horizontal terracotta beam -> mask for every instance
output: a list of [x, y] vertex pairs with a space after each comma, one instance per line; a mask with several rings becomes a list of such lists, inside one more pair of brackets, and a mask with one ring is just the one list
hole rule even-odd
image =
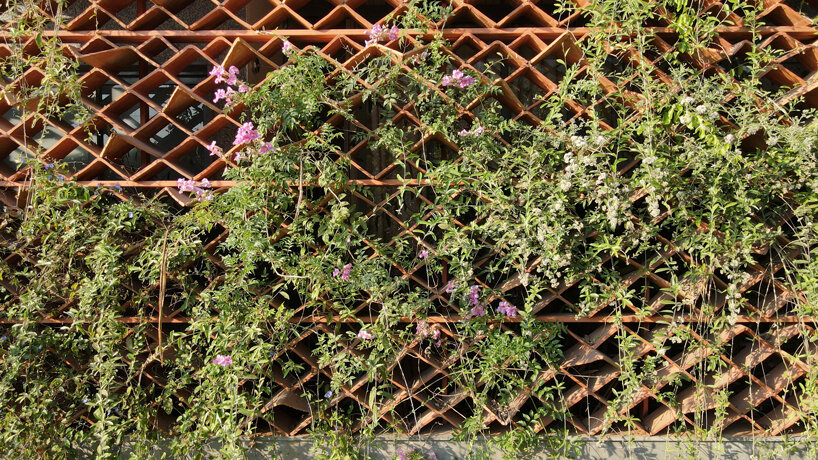
[[[367, 39], [367, 29], [325, 29], [321, 30], [299, 29], [282, 29], [274, 31], [249, 31], [243, 30], [207, 30], [197, 31], [181, 30], [145, 31], [112, 30], [60, 31], [56, 33], [64, 42], [83, 43], [96, 37], [103, 37], [118, 41], [141, 43], [157, 36], [161, 36], [171, 41], [192, 42], [207, 42], [222, 37], [228, 39], [240, 38], [252, 42], [265, 42], [274, 36], [284, 36], [298, 40], [303, 39], [312, 42], [327, 42], [339, 36], [344, 36], [354, 39]], [[586, 27], [565, 28], [553, 27], [520, 27], [516, 28], [459, 28], [445, 29], [442, 33], [444, 37], [450, 40], [456, 39], [465, 34], [471, 34], [482, 38], [495, 39], [515, 39], [522, 34], [530, 33], [545, 39], [555, 39], [567, 32], [577, 37], [581, 37], [589, 33], [590, 29]], [[815, 27], [803, 26], [764, 26], [757, 29], [757, 33], [764, 35], [783, 33], [797, 39], [807, 39], [816, 37]], [[722, 27], [717, 29], [719, 34], [725, 36], [747, 36], [752, 34], [752, 29], [745, 27]], [[676, 30], [666, 27], [654, 27], [649, 29], [658, 34], [675, 35]], [[434, 34], [408, 31], [411, 35], [428, 39], [432, 38]], [[8, 32], [0, 32], [0, 38], [7, 40], [13, 39]], [[54, 31], [46, 31], [44, 35], [53, 37]]]
[[[536, 321], [572, 324], [577, 323], [615, 323], [616, 319], [608, 316], [592, 317], [577, 317], [570, 314], [536, 315]], [[678, 324], [693, 323], [707, 323], [712, 321], [712, 317], [674, 317], [657, 316], [642, 318], [635, 315], [623, 315], [621, 319], [623, 323], [646, 323], [669, 322], [674, 321]], [[761, 323], [770, 324], [774, 323], [783, 324], [803, 323], [808, 324], [818, 324], [818, 317], [792, 316], [785, 316], [774, 318], [754, 318], [747, 316], [739, 316], [736, 322], [754, 324]], [[339, 323], [373, 323], [377, 321], [378, 317], [366, 316], [351, 318], [344, 318], [321, 316], [309, 316], [301, 318], [291, 318], [290, 323], [317, 324], [330, 322]], [[121, 317], [116, 320], [125, 324], [159, 323], [158, 317]], [[434, 316], [424, 319], [428, 323], [441, 323], [446, 324], [464, 320], [462, 316], [455, 315], [451, 316]], [[35, 322], [44, 325], [59, 325], [72, 324], [75, 320], [71, 318], [45, 318]], [[162, 318], [162, 324], [189, 324], [191, 319], [182, 317]], [[488, 323], [517, 323], [523, 321], [519, 316], [500, 320], [489, 320]], [[2, 319], [0, 325], [21, 324], [24, 320]], [[401, 317], [398, 322], [407, 323], [413, 323], [418, 320], [405, 317]]]
[[[93, 187], [113, 187], [117, 186], [128, 188], [150, 188], [177, 187], [177, 181], [173, 180], [157, 180], [137, 181], [121, 180], [123, 181], [109, 180], [94, 180], [90, 181], [70, 181], [78, 185]], [[428, 186], [432, 184], [427, 181], [418, 181], [414, 179], [401, 180], [395, 179], [354, 179], [346, 181], [348, 185], [355, 186], [386, 187], [415, 186]], [[0, 187], [9, 187], [13, 188], [26, 187], [30, 186], [30, 181], [6, 181], [0, 180]], [[237, 185], [237, 181], [223, 180], [209, 181], [213, 188], [231, 187]], [[294, 182], [290, 186], [294, 188], [300, 187], [298, 183]], [[305, 187], [312, 185], [306, 183], [301, 185]]]

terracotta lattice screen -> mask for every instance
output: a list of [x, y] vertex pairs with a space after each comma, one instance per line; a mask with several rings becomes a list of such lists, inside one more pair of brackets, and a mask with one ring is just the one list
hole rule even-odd
[[[257, 84], [267, 72], [285, 64], [281, 36], [287, 36], [300, 50], [310, 46], [335, 67], [351, 68], [374, 53], [363, 46], [368, 28], [406, 7], [400, 1], [286, 0], [78, 0], [69, 2], [65, 27], [58, 32], [68, 52], [79, 59], [84, 103], [93, 113], [97, 133], [90, 139], [68, 119], [31, 123], [7, 100], [0, 100], [0, 196], [8, 210], [21, 206], [28, 173], [26, 160], [41, 148], [49, 158], [65, 162], [77, 183], [115, 188], [120, 199], [159, 195], [179, 208], [190, 203], [176, 188], [178, 177], [210, 180], [216, 189], [234, 184], [221, 178], [226, 163], [209, 155], [205, 146], [215, 140], [226, 146], [238, 127], [243, 106], [226, 113], [211, 100], [217, 86], [208, 72], [213, 65], [238, 66], [245, 80]], [[725, 371], [710, 375], [691, 371], [710, 357], [703, 353], [684, 353], [681, 345], [666, 352], [659, 377], [676, 374], [685, 376], [674, 406], [656, 395], [666, 389], [646, 381], [631, 407], [637, 434], [669, 434], [680, 411], [694, 427], [693, 414], [715, 408], [716, 402], [696, 396], [697, 382], [731, 390], [723, 432], [736, 434], [753, 432], [770, 435], [801, 431], [801, 410], [794, 394], [809, 367], [794, 355], [814, 326], [791, 314], [793, 293], [776, 279], [780, 264], [763, 250], [741, 289], [748, 309], [733, 327], [717, 337], [696, 336], [701, 343], [723, 344]], [[452, 43], [451, 52], [461, 67], [480, 71], [503, 55], [502, 63], [495, 66], [503, 92], [497, 96], [512, 119], [538, 123], [544, 96], [557, 92], [567, 65], [582, 64], [582, 53], [575, 42], [588, 32], [581, 13], [558, 14], [553, 1], [454, 0], [444, 34]], [[538, 380], [562, 383], [567, 420], [544, 420], [542, 428], [565, 427], [576, 433], [594, 435], [603, 431], [605, 413], [620, 384], [620, 342], [625, 335], [636, 340], [638, 357], [656, 353], [649, 339], [671, 327], [658, 315], [643, 318], [628, 314], [616, 326], [605, 303], [584, 317], [575, 317], [578, 288], [564, 284], [550, 291], [533, 311], [539, 320], [565, 324], [564, 357], [559, 368], [542, 372]], [[451, 430], [476, 412], [496, 432], [518, 424], [520, 410], [538, 403], [536, 394], [523, 394], [503, 409], [474, 404], [467, 393], [447, 388], [448, 369], [466, 350], [461, 348], [449, 355], [426, 354], [418, 343], [407, 343], [392, 366], [392, 412], [382, 411], [384, 421], [410, 435]], [[784, 98], [801, 99], [804, 106], [818, 108], [818, 44], [812, 20], [818, 13], [816, 0], [764, 0], [761, 46], [780, 50], [781, 58], [763, 77], [765, 85], [793, 87]], [[355, 120], [328, 119], [350, 133], [342, 144], [351, 165], [349, 178], [369, 191], [355, 192], [356, 206], [370, 215], [370, 231], [382, 238], [408, 233], [413, 227], [393, 201], [400, 192], [394, 158], [369, 149], [357, 134], [375, 128], [381, 115], [376, 107], [361, 104]], [[283, 377], [279, 369], [270, 369], [278, 386], [265, 408], [277, 410], [272, 424], [259, 423], [259, 432], [283, 435], [306, 434], [313, 416], [302, 394], [304, 387], [328, 377], [329, 370], [320, 367], [310, 350], [327, 327], [321, 318], [303, 311], [308, 331], [282, 351], [305, 367], [302, 373]], [[623, 259], [615, 263], [635, 296], [657, 313], [669, 298], [661, 289], [669, 286], [662, 260], [686, 261], [687, 255], [670, 250], [654, 265]], [[721, 29], [709, 52], [693, 64], [711, 73], [727, 72], [748, 51], [750, 34], [739, 14], [729, 13], [734, 26]], [[123, 304], [123, 323], [149, 322], [151, 349], [159, 340], [159, 303], [153, 302], [141, 313]], [[330, 404], [342, 407], [368, 404], [362, 377], [333, 398]], [[447, 303], [440, 286], [428, 286], [420, 263], [413, 271], [396, 267], [406, 280], [428, 289], [434, 302]], [[161, 317], [165, 334], [187, 324], [181, 308], [171, 303]], [[672, 52], [675, 43], [673, 31], [657, 19], [657, 48]], [[71, 306], [66, 304], [38, 319], [49, 328], [72, 321], [60, 313]], [[146, 384], [164, 385], [161, 366], [150, 365], [145, 371]], [[565, 105], [566, 119], [580, 117], [587, 108], [579, 100]], [[721, 2], [712, 0], [699, 13], [703, 15], [724, 15]], [[217, 248], [224, 235], [214, 235], [207, 246], [212, 262], [218, 264]], [[429, 319], [447, 333], [447, 322], [460, 319], [443, 313]], [[395, 123], [418, 123], [410, 110], [397, 110]], [[456, 155], [456, 146], [432, 142], [439, 155]], [[21, 78], [35, 86], [44, 74], [33, 68]], [[6, 249], [3, 254], [10, 267], [22, 261], [20, 253]], [[510, 293], [521, 286], [511, 275], [499, 288]], [[682, 324], [696, 324], [696, 302]], [[185, 391], [179, 390], [177, 411], [184, 411]], [[14, 298], [14, 287], [4, 283], [7, 298]], [[365, 322], [369, 311], [363, 304], [357, 309]], [[0, 43], [0, 57], [12, 54], [8, 47]], [[702, 300], [723, 306], [723, 297]], [[290, 307], [300, 311], [306, 307], [290, 300]], [[659, 56], [643, 56], [653, 63]]]

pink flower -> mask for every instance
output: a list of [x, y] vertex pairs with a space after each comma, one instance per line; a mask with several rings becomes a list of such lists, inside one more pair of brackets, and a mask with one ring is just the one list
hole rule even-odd
[[265, 142], [259, 149], [259, 154], [263, 154], [271, 152], [274, 148], [271, 142]]
[[212, 76], [216, 77], [215, 82], [217, 84], [222, 83], [224, 80], [223, 75], [225, 74], [225, 70], [223, 66], [218, 65], [213, 67], [209, 73], [210, 76]]
[[507, 316], [508, 317], [516, 317], [518, 314], [518, 309], [514, 306], [510, 304], [506, 301], [501, 301], [497, 309], [498, 312]]
[[212, 362], [217, 365], [222, 366], [229, 366], [233, 364], [233, 361], [231, 357], [226, 355], [217, 355], [217, 356]]
[[177, 187], [180, 192], [190, 192], [194, 191], [195, 185], [195, 181], [191, 180], [186, 180], [182, 178], [177, 178]]
[[225, 81], [229, 86], [233, 86], [236, 85], [237, 81], [237, 76], [239, 72], [239, 69], [235, 66], [230, 66], [228, 70], [228, 75]]
[[370, 40], [375, 40], [377, 41], [383, 33], [383, 27], [379, 24], [374, 24], [371, 29], [367, 32], [367, 36], [368, 36]]
[[417, 254], [418, 259], [424, 259], [428, 258], [429, 254], [429, 251], [425, 249], [423, 249]]
[[223, 150], [218, 146], [217, 146], [215, 141], [213, 141], [205, 148], [210, 152], [210, 156], [214, 156], [221, 157], [223, 156]]
[[282, 45], [282, 53], [288, 56], [292, 53], [295, 52], [295, 48], [293, 44], [287, 40], [285, 40]]
[[341, 280], [347, 280], [350, 278], [351, 272], [352, 264], [347, 264], [341, 269], [335, 268], [333, 271], [333, 276], [338, 276], [340, 275]]
[[465, 88], [475, 83], [476, 81], [473, 76], [464, 75], [462, 71], [456, 68], [451, 75], [443, 77], [441, 83], [443, 87], [458, 84], [460, 88]]
[[410, 62], [414, 64], [417, 64], [423, 61], [427, 58], [428, 54], [428, 50], [425, 50], [419, 54], [416, 54], [411, 57]]
[[241, 93], [245, 93], [249, 91], [249, 87], [245, 84], [240, 84], [238, 88], [238, 92]]
[[485, 129], [481, 126], [479, 126], [470, 131], [463, 129], [457, 134], [460, 136], [477, 136], [485, 132]]
[[460, 77], [459, 84], [460, 88], [465, 88], [475, 83], [475, 79], [471, 76], [465, 76], [461, 78]]
[[379, 24], [375, 24], [367, 33], [369, 40], [365, 40], [365, 46], [367, 47], [371, 45], [376, 44], [382, 41], [391, 40], [395, 40], [399, 38], [400, 29], [395, 25], [388, 29], [386, 28], [389, 26], [383, 26]]
[[363, 329], [356, 335], [360, 338], [364, 340], [371, 340], [375, 337], [372, 334], [364, 329]]
[[197, 185], [195, 181], [191, 179], [178, 178], [177, 181], [177, 189], [182, 193], [189, 192], [193, 192], [196, 200], [199, 201], [209, 201], [213, 199], [213, 195], [209, 190], [211, 186], [210, 182], [205, 178]]
[[223, 98], [227, 104], [233, 104], [233, 96], [237, 93], [230, 86], [226, 89], [217, 89], [214, 94], [213, 102], [216, 103]]
[[431, 336], [434, 340], [439, 340], [441, 333], [439, 329], [432, 330], [431, 328], [425, 320], [418, 321], [416, 328], [416, 335], [422, 339], [426, 338]]
[[456, 281], [452, 278], [447, 284], [445, 288], [445, 292], [449, 294], [453, 293], [456, 289]]
[[247, 122], [239, 127], [235, 138], [232, 145], [241, 145], [252, 141], [260, 137], [260, 134], [255, 130], [252, 122]]
[[481, 317], [486, 315], [485, 309], [483, 305], [477, 305], [470, 310], [470, 315], [473, 316], [481, 316]]
[[428, 323], [424, 320], [422, 320], [417, 323], [416, 328], [416, 335], [423, 337], [429, 336], [428, 335]]
[[469, 289], [469, 304], [472, 305], [477, 305], [479, 301], [479, 289], [480, 289], [478, 285], [472, 285]]

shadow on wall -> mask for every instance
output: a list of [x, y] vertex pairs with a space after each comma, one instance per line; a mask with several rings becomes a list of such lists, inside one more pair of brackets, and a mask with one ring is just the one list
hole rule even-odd
[[[504, 457], [502, 452], [483, 443], [477, 442], [473, 444], [452, 441], [447, 438], [380, 438], [360, 450], [364, 458], [376, 460], [398, 459], [399, 449], [406, 453], [414, 449], [427, 459], [456, 460], [469, 458], [470, 454], [486, 452], [486, 456], [480, 458], [495, 459], [512, 458], [516, 460], [528, 460], [561, 458], [591, 460], [688, 460], [753, 460], [760, 459], [799, 460], [809, 458], [808, 441], [801, 442], [797, 439], [766, 438], [762, 440], [749, 438], [724, 438], [724, 442], [708, 441], [694, 441], [688, 442], [666, 438], [630, 438], [613, 437], [600, 440], [587, 438], [579, 439], [578, 451], [561, 457], [549, 452], [535, 450], [523, 455], [516, 454], [510, 457]], [[321, 446], [306, 438], [256, 438], [246, 457], [250, 460], [275, 459], [312, 459]], [[160, 459], [170, 443], [160, 442], [154, 448], [154, 458]], [[205, 449], [205, 454], [212, 458], [220, 458], [217, 444]], [[90, 445], [81, 450], [81, 458], [94, 458], [94, 449]], [[119, 458], [128, 458], [129, 450], [126, 442]]]

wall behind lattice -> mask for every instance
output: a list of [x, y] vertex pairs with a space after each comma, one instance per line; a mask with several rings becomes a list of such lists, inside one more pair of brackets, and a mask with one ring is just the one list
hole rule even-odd
[[[368, 28], [406, 7], [399, 1], [261, 0], [196, 1], [170, 0], [79, 0], [70, 2], [65, 27], [58, 32], [66, 51], [82, 62], [83, 103], [92, 110], [97, 133], [89, 139], [70, 119], [33, 122], [8, 100], [0, 100], [0, 197], [8, 209], [22, 206], [21, 193], [29, 174], [25, 161], [41, 149], [47, 159], [63, 161], [73, 172], [69, 178], [87, 186], [118, 186], [116, 195], [124, 201], [143, 193], [186, 205], [191, 201], [176, 190], [176, 178], [209, 179], [217, 189], [234, 184], [221, 178], [226, 162], [208, 155], [205, 146], [214, 140], [225, 146], [235, 133], [243, 106], [226, 113], [211, 100], [216, 84], [207, 71], [214, 65], [237, 66], [246, 80], [255, 83], [287, 61], [281, 50], [283, 35], [300, 48], [311, 46], [334, 66], [350, 68], [367, 55], [363, 45]], [[719, 337], [698, 337], [702, 344], [717, 343], [729, 351], [721, 357], [728, 371], [712, 376], [688, 372], [709, 357], [670, 349], [659, 377], [677, 373], [687, 378], [674, 407], [656, 395], [664, 389], [647, 381], [629, 409], [637, 418], [635, 434], [669, 434], [680, 410], [692, 427], [694, 413], [714, 408], [716, 403], [696, 394], [697, 381], [732, 391], [724, 428], [728, 434], [758, 433], [772, 435], [799, 430], [800, 408], [793, 393], [808, 367], [794, 355], [814, 325], [790, 314], [792, 293], [775, 278], [782, 266], [762, 252], [741, 291], [749, 306], [736, 325]], [[537, 124], [546, 96], [556, 91], [567, 69], [557, 60], [582, 65], [582, 53], [575, 42], [588, 33], [582, 13], [556, 14], [553, 2], [456, 0], [444, 33], [462, 67], [482, 70], [501, 54], [506, 60], [497, 68], [503, 93], [498, 96], [511, 118]], [[577, 433], [595, 435], [604, 428], [603, 416], [619, 385], [618, 334], [637, 337], [639, 357], [657, 353], [648, 340], [669, 327], [657, 313], [668, 297], [660, 291], [671, 284], [661, 270], [665, 260], [689, 261], [689, 256], [669, 250], [653, 264], [632, 260], [618, 260], [627, 287], [657, 314], [646, 318], [625, 314], [623, 326], [615, 326], [605, 303], [584, 317], [573, 316], [579, 292], [572, 284], [555, 287], [534, 309], [538, 320], [564, 323], [564, 357], [559, 368], [542, 372], [538, 380], [563, 383], [568, 420], [544, 420], [542, 429], [565, 426]], [[478, 407], [467, 393], [446, 388], [448, 367], [466, 350], [435, 356], [416, 342], [408, 343], [392, 366], [392, 414], [383, 412], [384, 421], [410, 434], [450, 430], [474, 413], [482, 413], [486, 424], [498, 432], [519, 422], [515, 415], [524, 407], [541, 403], [533, 394], [521, 394], [509, 408]], [[800, 99], [805, 107], [818, 107], [818, 44], [812, 20], [818, 10], [815, 0], [769, 0], [761, 13], [761, 46], [781, 51], [781, 58], [762, 78], [768, 87], [791, 87], [781, 102]], [[351, 163], [350, 178], [373, 193], [355, 192], [356, 205], [372, 215], [371, 230], [383, 238], [404, 232], [413, 225], [390, 208], [398, 191], [394, 158], [368, 149], [365, 141], [354, 141], [353, 131], [374, 127], [381, 116], [375, 107], [361, 105], [355, 123], [334, 120], [350, 132], [343, 144]], [[259, 424], [260, 433], [304, 435], [313, 416], [301, 393], [313, 383], [327, 379], [329, 370], [320, 368], [310, 348], [326, 330], [325, 318], [294, 303], [291, 308], [302, 310], [309, 330], [280, 353], [305, 365], [302, 375], [274, 378], [278, 386], [266, 407], [278, 411], [272, 425]], [[750, 33], [736, 13], [728, 14], [734, 26], [722, 28], [709, 51], [690, 62], [712, 74], [733, 69], [748, 50]], [[440, 286], [428, 286], [420, 265], [408, 272], [396, 266], [404, 278], [428, 289], [433, 301], [441, 303], [440, 314], [428, 320], [451, 336], [447, 323], [459, 320]], [[332, 406], [367, 405], [363, 377], [332, 398]], [[670, 53], [674, 48], [674, 32], [658, 20], [656, 47]], [[164, 333], [187, 322], [179, 309], [163, 313]], [[60, 325], [72, 321], [59, 313], [65, 306], [40, 318], [44, 325]], [[31, 68], [19, 82], [0, 82], [4, 85], [37, 84], [43, 72]], [[576, 101], [565, 105], [566, 121], [581, 117], [587, 108]], [[162, 367], [152, 366], [145, 374], [154, 385], [163, 385]], [[703, 15], [724, 15], [719, 1], [711, 1], [699, 13]], [[397, 111], [395, 122], [417, 123], [410, 110]], [[146, 322], [159, 323], [157, 305], [147, 305]], [[121, 321], [128, 324], [144, 321], [126, 307]], [[694, 305], [682, 323], [695, 325], [700, 310]], [[511, 293], [520, 286], [512, 276], [500, 289]], [[213, 255], [222, 236], [215, 235], [207, 248]], [[11, 266], [19, 261], [19, 253], [5, 256]], [[8, 46], [0, 43], [0, 57], [12, 54]], [[457, 155], [441, 143], [439, 155]], [[186, 395], [180, 390], [177, 403], [182, 411]], [[366, 322], [367, 309], [361, 305], [360, 316]], [[160, 341], [155, 326], [150, 341]], [[717, 310], [726, 301], [714, 297]], [[514, 331], [514, 323], [500, 326]], [[4, 285], [12, 298], [15, 289]], [[271, 374], [281, 375], [272, 363]], [[660, 57], [644, 56], [652, 63]]]

